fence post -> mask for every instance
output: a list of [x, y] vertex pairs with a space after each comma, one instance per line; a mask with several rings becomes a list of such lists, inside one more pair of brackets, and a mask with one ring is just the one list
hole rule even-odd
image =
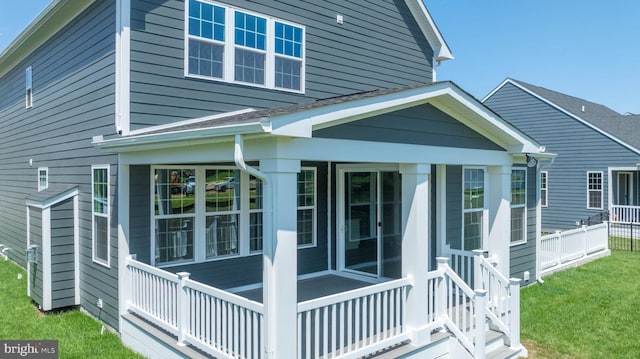
[[186, 346], [185, 340], [189, 324], [189, 300], [185, 281], [189, 279], [190, 273], [186, 272], [178, 272], [178, 286], [176, 302], [177, 308], [177, 334], [178, 340], [177, 345], [182, 346]]
[[561, 261], [562, 253], [562, 243], [561, 239], [562, 239], [561, 233], [560, 231], [556, 231], [555, 234], [557, 239], [556, 242], [557, 243], [556, 247], [557, 261], [556, 265], [558, 265], [562, 264], [562, 259]]
[[588, 252], [587, 248], [588, 246], [587, 241], [588, 243], [588, 226], [582, 226], [584, 242], [584, 249], [583, 256], [587, 257]]
[[487, 291], [485, 290], [479, 289], [475, 291], [475, 307], [476, 311], [475, 322], [475, 332], [474, 355], [474, 359], [484, 359], [485, 357], [486, 342], [485, 338], [486, 330], [485, 326], [486, 308], [486, 303], [487, 299], [486, 297]]
[[481, 258], [484, 257], [485, 251], [478, 249], [472, 251], [474, 256], [474, 266], [473, 289], [479, 288], [480, 289], [485, 289], [483, 286], [482, 275], [483, 275], [481, 263]]
[[[443, 318], [446, 312], [447, 306], [447, 300], [448, 296], [447, 292], [446, 277], [444, 274], [446, 267], [448, 267], [448, 263], [449, 259], [445, 257], [436, 257], [437, 265], [437, 270], [442, 272], [441, 276], [438, 279], [436, 291], [436, 300], [435, 317], [438, 321]], [[442, 329], [444, 332], [444, 327]]]
[[509, 290], [511, 297], [510, 308], [511, 306], [510, 321], [509, 325], [510, 333], [510, 345], [511, 349], [517, 349], [521, 346], [520, 339], [520, 284], [521, 280], [517, 278], [510, 278]]
[[630, 229], [630, 251], [633, 252], [633, 223], [629, 223]]

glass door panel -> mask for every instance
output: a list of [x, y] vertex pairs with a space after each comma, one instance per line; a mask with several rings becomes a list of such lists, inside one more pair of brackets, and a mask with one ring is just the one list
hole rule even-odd
[[399, 172], [381, 172], [381, 197], [382, 226], [381, 230], [382, 240], [381, 252], [382, 262], [382, 276], [396, 279], [401, 277], [401, 254], [402, 232], [401, 179]]
[[344, 241], [344, 269], [354, 270], [378, 276], [378, 244], [377, 221], [377, 172], [346, 172], [344, 176], [345, 192], [344, 215], [345, 232]]

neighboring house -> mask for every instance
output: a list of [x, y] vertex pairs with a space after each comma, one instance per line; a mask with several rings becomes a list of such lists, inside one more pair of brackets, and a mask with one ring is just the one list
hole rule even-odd
[[[9, 258], [28, 268], [30, 295], [43, 310], [78, 305], [119, 332], [126, 344], [150, 357], [212, 355], [220, 357], [315, 358], [333, 355], [365, 356], [390, 348], [397, 354], [485, 356], [489, 351], [505, 349], [513, 356], [526, 353], [519, 340], [519, 281], [506, 279], [535, 269], [535, 237], [539, 231], [537, 166], [526, 167], [529, 160], [553, 158], [542, 147], [451, 82], [435, 82], [435, 64], [453, 57], [421, 0], [362, 2], [120, 0], [116, 1], [60, 0], [49, 5], [0, 56], [0, 181], [0, 242]], [[451, 267], [436, 256], [451, 258]]]
[[640, 116], [620, 114], [602, 105], [513, 79], [506, 79], [482, 101], [499, 115], [545, 145], [547, 150], [559, 155], [552, 166], [541, 170], [542, 231], [547, 232], [575, 228], [581, 221], [609, 211], [611, 222], [640, 222]]

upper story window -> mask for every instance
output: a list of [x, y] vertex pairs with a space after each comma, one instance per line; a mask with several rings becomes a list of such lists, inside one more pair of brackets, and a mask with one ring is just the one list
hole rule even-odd
[[48, 188], [48, 169], [46, 168], [38, 168], [38, 191], [42, 191]]
[[540, 185], [541, 193], [541, 206], [543, 207], [547, 207], [548, 205], [548, 181], [549, 177], [547, 171], [542, 171], [540, 175], [541, 175]]
[[28, 67], [26, 70], [25, 79], [26, 90], [25, 95], [25, 102], [26, 108], [31, 108], [33, 104], [33, 99], [32, 78], [32, 67]]
[[251, 85], [273, 89], [278, 89], [297, 92], [304, 92], [304, 27], [273, 18], [205, 0], [189, 0], [187, 12], [187, 30], [185, 52], [185, 74], [189, 76]]
[[593, 172], [589, 171], [587, 174], [587, 209], [602, 209], [603, 203], [603, 172]]
[[484, 234], [486, 228], [484, 224], [486, 218], [485, 211], [486, 207], [485, 172], [484, 168], [465, 168], [463, 170], [463, 235], [462, 250], [467, 250], [482, 249]]
[[527, 194], [526, 185], [526, 177], [527, 171], [524, 169], [513, 169], [511, 175], [511, 244], [526, 242], [526, 198]]

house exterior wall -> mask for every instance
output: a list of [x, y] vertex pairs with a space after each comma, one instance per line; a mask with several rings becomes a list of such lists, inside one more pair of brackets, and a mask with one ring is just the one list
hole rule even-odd
[[446, 243], [452, 248], [460, 248], [462, 241], [462, 227], [463, 219], [462, 215], [463, 189], [463, 175], [462, 166], [447, 166], [446, 170]]
[[[547, 152], [559, 154], [552, 166], [543, 170], [548, 171], [548, 207], [542, 207], [542, 232], [575, 228], [575, 222], [608, 210], [609, 196], [608, 189], [610, 178], [608, 178], [608, 167], [635, 166], [638, 161], [638, 155], [602, 134], [512, 84], [508, 83], [483, 102], [489, 107], [505, 119], [546, 146]], [[587, 171], [603, 171], [603, 209], [587, 209]]]
[[[99, 1], [92, 5], [12, 69], [0, 78], [0, 118], [4, 128], [0, 136], [0, 203], [0, 242], [10, 247], [9, 258], [25, 267], [26, 231], [26, 197], [37, 191], [37, 168], [48, 167], [49, 184], [66, 184], [79, 185], [79, 213], [81, 304], [86, 310], [114, 328], [118, 327], [117, 274], [117, 214], [115, 208], [115, 187], [117, 175], [116, 156], [102, 152], [91, 145], [92, 136], [114, 133], [115, 112], [115, 1]], [[92, 262], [92, 247], [91, 166], [95, 164], [111, 164], [111, 206], [111, 255], [109, 268]], [[32, 66], [33, 76], [33, 108], [25, 109], [25, 68]], [[104, 310], [99, 310], [96, 306], [98, 297], [104, 300]]]
[[[305, 27], [306, 90], [304, 94], [184, 77], [184, 8], [187, 1], [167, 0], [132, 0], [131, 37], [131, 129], [177, 121], [247, 108], [270, 108], [382, 88], [394, 88], [414, 84], [431, 82], [433, 52], [404, 1], [385, 0], [381, 1], [306, 1], [288, 0], [275, 2], [268, 0], [218, 1], [242, 9], [292, 22]], [[339, 25], [336, 21], [336, 14], [343, 15], [344, 25]]]
[[60, 308], [75, 305], [75, 261], [74, 238], [74, 214], [73, 197], [58, 204], [51, 208], [51, 274], [52, 308]]
[[527, 239], [526, 243], [513, 245], [510, 248], [510, 277], [523, 279], [525, 270], [529, 272], [530, 276], [529, 282], [522, 282], [522, 286], [536, 280], [536, 268], [537, 224], [537, 206], [538, 202], [537, 195], [538, 186], [537, 181], [537, 172], [536, 168], [528, 168], [527, 171], [527, 220]]

